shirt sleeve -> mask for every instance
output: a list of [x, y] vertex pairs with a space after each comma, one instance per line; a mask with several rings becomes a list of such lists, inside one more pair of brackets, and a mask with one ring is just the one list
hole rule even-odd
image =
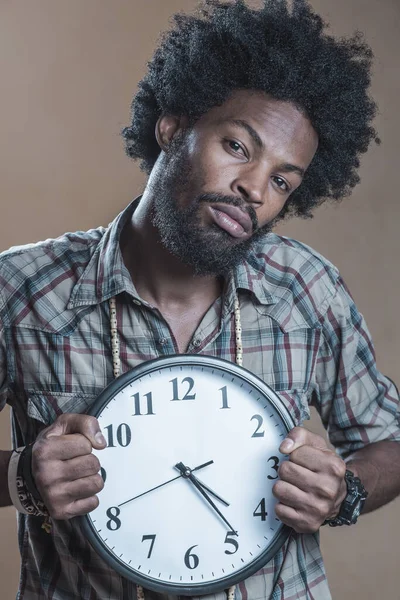
[[383, 440], [400, 441], [400, 422], [399, 395], [394, 383], [378, 371], [372, 340], [364, 319], [358, 310], [341, 277], [337, 282], [336, 293], [328, 309], [322, 326], [320, 350], [316, 366], [316, 391], [314, 404], [320, 414], [330, 440], [343, 459], [353, 452], [371, 443]]
[[[7, 365], [5, 335], [4, 327], [1, 316], [1, 310], [0, 313], [0, 412], [4, 407], [7, 400]], [[0, 308], [2, 308], [3, 299], [2, 299], [0, 291]]]

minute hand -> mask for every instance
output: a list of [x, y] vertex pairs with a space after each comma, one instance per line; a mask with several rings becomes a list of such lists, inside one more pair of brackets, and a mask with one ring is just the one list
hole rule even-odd
[[202, 485], [193, 474], [191, 470], [181, 462], [174, 465], [181, 473], [183, 477], [189, 479], [202, 495], [205, 499], [212, 507], [217, 513], [223, 521], [227, 524], [230, 529], [230, 531], [236, 535], [238, 535], [237, 533], [218, 508], [203, 488]]

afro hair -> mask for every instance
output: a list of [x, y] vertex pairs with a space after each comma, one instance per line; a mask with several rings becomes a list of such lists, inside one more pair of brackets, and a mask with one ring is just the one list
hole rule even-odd
[[373, 54], [360, 33], [345, 39], [336, 39], [326, 33], [327, 25], [313, 10], [306, 0], [292, 0], [292, 7], [284, 0], [264, 0], [262, 8], [253, 10], [242, 0], [229, 1], [205, 0], [195, 15], [175, 14], [173, 28], [164, 33], [132, 103], [132, 123], [122, 131], [128, 157], [141, 160], [141, 169], [150, 174], [160, 152], [155, 136], [155, 126], [161, 114], [186, 115], [192, 124], [212, 107], [223, 104], [236, 88], [262, 91], [279, 100], [292, 102], [307, 115], [319, 137], [318, 149], [301, 185], [290, 197], [281, 217], [291, 214], [310, 218], [312, 210], [326, 200], [338, 200], [348, 195], [359, 180], [357, 172], [360, 154], [366, 152], [371, 140], [379, 142], [372, 121], [376, 113], [376, 105], [368, 95]]

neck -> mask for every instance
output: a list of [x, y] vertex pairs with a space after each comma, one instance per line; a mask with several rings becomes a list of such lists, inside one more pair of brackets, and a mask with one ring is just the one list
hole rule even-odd
[[167, 250], [162, 244], [157, 229], [152, 225], [151, 212], [153, 204], [151, 194], [146, 190], [132, 216], [130, 223], [126, 226], [121, 239], [121, 249], [125, 265], [128, 269], [136, 289], [142, 299], [161, 309], [166, 306], [174, 307], [185, 306], [192, 304], [211, 304], [221, 293], [221, 279], [215, 276], [197, 276], [191, 267], [184, 264]]

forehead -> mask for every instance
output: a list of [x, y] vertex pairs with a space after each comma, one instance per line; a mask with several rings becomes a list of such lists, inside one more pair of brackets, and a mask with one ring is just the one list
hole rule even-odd
[[318, 145], [318, 136], [307, 116], [293, 103], [274, 99], [263, 92], [247, 90], [237, 90], [220, 106], [214, 107], [199, 119], [199, 125], [207, 129], [228, 126], [234, 121], [245, 121], [256, 131], [267, 149], [279, 148], [297, 156], [305, 163], [310, 163]]

